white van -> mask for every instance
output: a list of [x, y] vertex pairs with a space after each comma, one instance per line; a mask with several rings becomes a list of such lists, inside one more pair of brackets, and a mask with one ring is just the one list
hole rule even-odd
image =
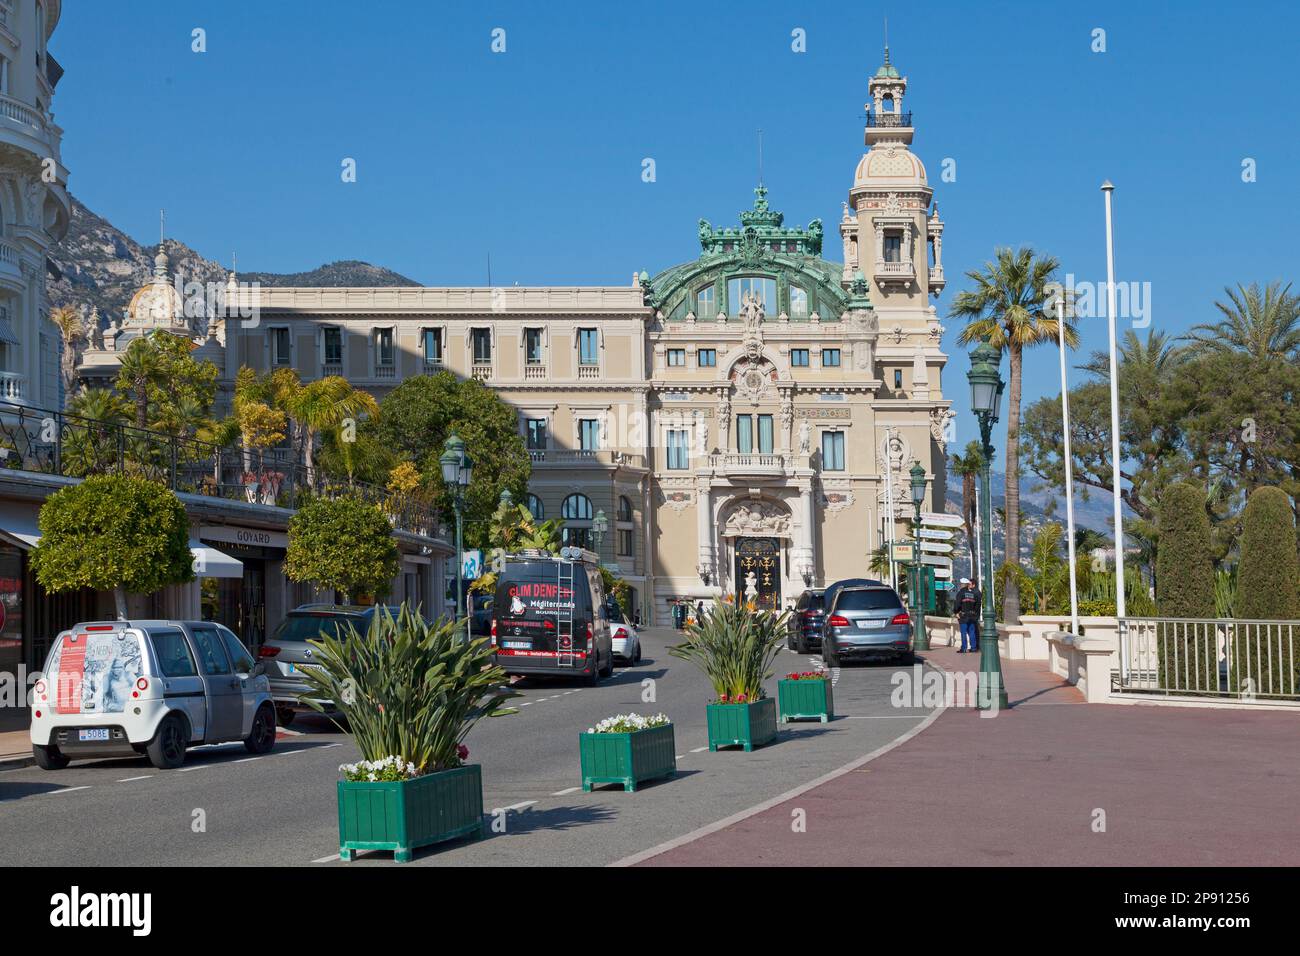
[[30, 734], [36, 763], [45, 770], [63, 769], [71, 759], [146, 754], [155, 767], [168, 770], [182, 765], [188, 746], [241, 741], [252, 754], [271, 751], [276, 737], [275, 711], [266, 675], [231, 630], [212, 622], [144, 620], [83, 623], [59, 634], [31, 694], [32, 717]]

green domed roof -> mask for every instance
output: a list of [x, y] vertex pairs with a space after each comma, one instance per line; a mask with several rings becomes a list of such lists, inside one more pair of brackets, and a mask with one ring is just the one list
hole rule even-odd
[[892, 65], [887, 62], [878, 69], [874, 78], [888, 78], [892, 79], [901, 78], [901, 73]]

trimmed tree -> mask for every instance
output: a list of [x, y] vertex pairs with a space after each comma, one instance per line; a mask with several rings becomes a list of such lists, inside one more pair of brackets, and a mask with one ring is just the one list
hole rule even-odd
[[[1211, 547], [1211, 531], [1204, 490], [1188, 482], [1175, 482], [1166, 489], [1159, 502], [1156, 594], [1158, 613], [1162, 618], [1213, 618], [1216, 612], [1215, 581]], [[1212, 642], [1213, 632], [1205, 627], [1164, 627], [1157, 629], [1158, 639], [1159, 680], [1162, 687], [1217, 691], [1219, 679], [1216, 648]]]
[[[1293, 621], [1300, 618], [1300, 557], [1297, 553], [1296, 529], [1288, 495], [1277, 487], [1259, 487], [1250, 495], [1244, 513], [1235, 611], [1238, 619], [1253, 620]], [[1248, 630], [1239, 629], [1234, 655], [1232, 690], [1294, 694], [1300, 686], [1300, 643], [1293, 630], [1274, 628], [1265, 631], [1258, 641]], [[1288, 676], [1283, 670], [1289, 667], [1293, 670]], [[1253, 686], [1245, 685], [1249, 677]]]
[[392, 526], [380, 508], [349, 495], [333, 499], [315, 499], [302, 506], [289, 521], [285, 573], [290, 579], [341, 592], [345, 603], [351, 603], [356, 595], [385, 596], [400, 570], [400, 557], [392, 536]]
[[127, 618], [126, 593], [151, 593], [167, 585], [194, 580], [193, 557], [189, 544], [189, 522], [183, 505], [173, 492], [160, 484], [138, 477], [107, 475], [89, 477], [79, 484], [63, 488], [48, 497], [38, 516], [41, 538], [30, 557], [39, 584], [51, 593], [87, 588], [113, 591], [118, 618]]

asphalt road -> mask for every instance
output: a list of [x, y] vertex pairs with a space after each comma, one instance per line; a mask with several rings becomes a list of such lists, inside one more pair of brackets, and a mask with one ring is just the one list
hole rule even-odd
[[[489, 834], [481, 841], [463, 841], [417, 850], [412, 865], [603, 865], [623, 859], [784, 794], [904, 735], [927, 716], [926, 710], [890, 706], [892, 665], [859, 665], [839, 669], [835, 675], [836, 721], [782, 724], [777, 742], [752, 752], [707, 750], [704, 706], [711, 693], [703, 674], [664, 651], [676, 639], [670, 629], [650, 629], [643, 634], [644, 662], [591, 689], [567, 683], [530, 681], [519, 687], [518, 714], [482, 721], [469, 736], [470, 761], [482, 764]], [[64, 771], [46, 772], [34, 767], [0, 773], [0, 838], [8, 865], [392, 865], [392, 853], [365, 853], [349, 864], [338, 861], [335, 785], [339, 764], [357, 759], [356, 747], [323, 717], [299, 717], [269, 755], [252, 758], [239, 744], [193, 750], [180, 771], [157, 771], [142, 758], [75, 763]], [[675, 724], [677, 775], [625, 794], [620, 787], [581, 791], [577, 735], [607, 715], [665, 712]], [[775, 668], [778, 675], [821, 662], [783, 649]]]

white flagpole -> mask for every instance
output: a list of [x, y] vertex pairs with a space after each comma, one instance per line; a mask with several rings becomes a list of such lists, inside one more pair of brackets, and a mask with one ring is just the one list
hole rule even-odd
[[1068, 293], [1064, 290], [1056, 301], [1056, 316], [1058, 323], [1058, 334], [1062, 401], [1067, 529], [1071, 614], [1071, 634], [1079, 635], [1074, 512], [1072, 490], [1072, 464], [1068, 390], [1066, 364], [1066, 347], [1064, 333], [1066, 318], [1069, 314]]
[[1121, 485], [1121, 447], [1119, 425], [1118, 384], [1116, 336], [1116, 293], [1114, 273], [1112, 206], [1113, 184], [1107, 179], [1101, 188], [1105, 196], [1109, 354], [1109, 366], [1111, 413], [1111, 442], [1113, 497], [1113, 514], [1115, 542], [1116, 604], [1117, 619], [1126, 617]]

